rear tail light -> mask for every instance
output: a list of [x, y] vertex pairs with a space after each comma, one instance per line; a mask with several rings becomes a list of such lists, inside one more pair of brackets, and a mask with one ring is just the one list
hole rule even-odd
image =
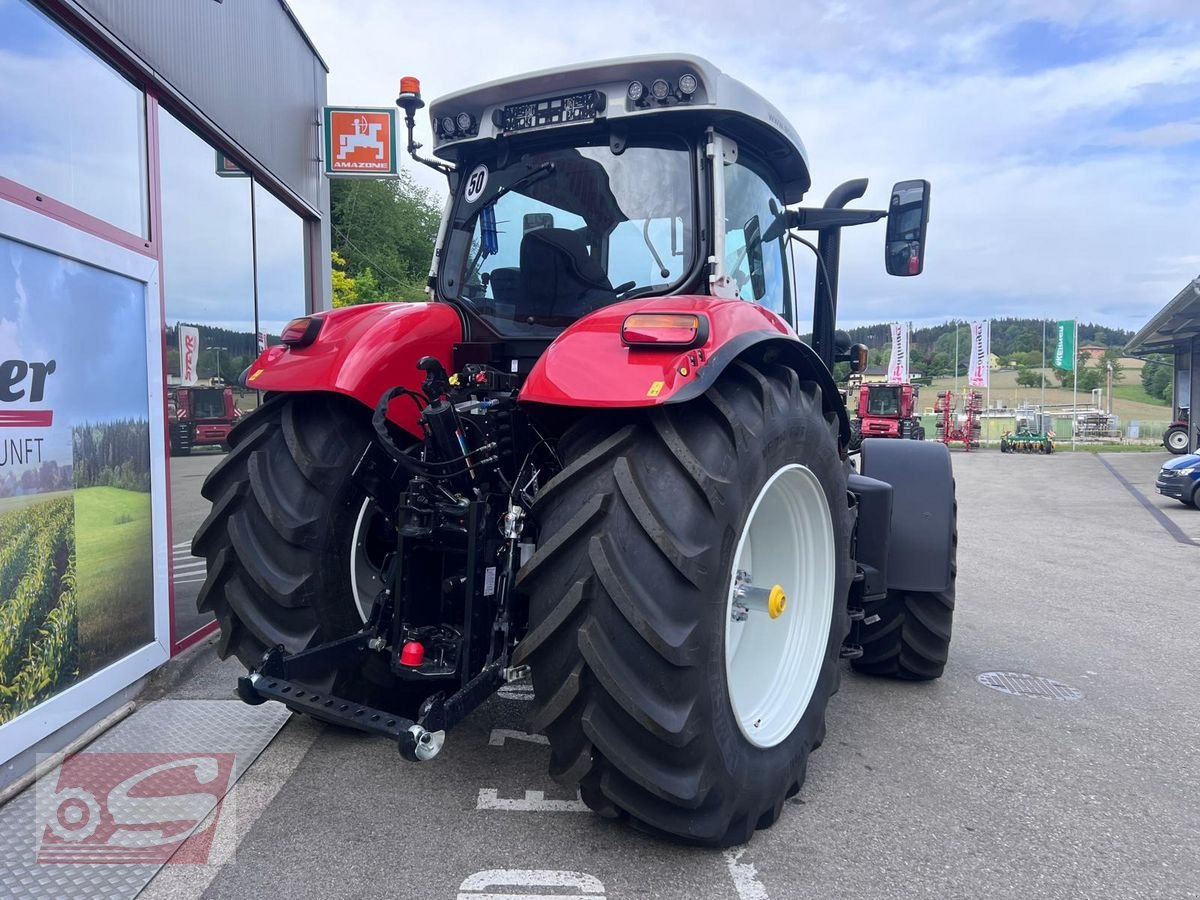
[[315, 340], [323, 322], [323, 318], [311, 317], [300, 317], [293, 320], [286, 325], [281, 334], [280, 339], [283, 344], [297, 348], [309, 345]]
[[920, 273], [920, 258], [916, 255], [910, 255], [908, 262], [908, 275], [915, 275]]
[[662, 313], [640, 313], [627, 316], [623, 323], [621, 331], [624, 342], [631, 346], [657, 346], [690, 347], [704, 342], [708, 336], [708, 321], [706, 317], [694, 314]]

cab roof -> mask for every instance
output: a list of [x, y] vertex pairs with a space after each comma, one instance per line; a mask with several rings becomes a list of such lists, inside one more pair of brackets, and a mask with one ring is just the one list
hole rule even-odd
[[[811, 185], [806, 149], [794, 127], [772, 103], [704, 58], [686, 54], [657, 54], [620, 58], [561, 67], [494, 81], [447, 95], [432, 102], [429, 108], [434, 138], [433, 153], [440, 158], [456, 164], [465, 151], [507, 135], [563, 130], [595, 122], [631, 122], [652, 118], [684, 127], [709, 124], [754, 152], [772, 166], [783, 181], [785, 203], [798, 203]], [[604, 108], [579, 122], [543, 124], [519, 131], [505, 130], [505, 107], [551, 100], [586, 91], [599, 91]], [[471, 117], [471, 127], [446, 134], [438, 123], [447, 116], [455, 120], [464, 113]], [[659, 79], [667, 81], [672, 93], [664, 103], [650, 97], [650, 86]], [[680, 78], [688, 72], [697, 78], [697, 87], [689, 98], [677, 90]], [[635, 104], [626, 91], [635, 80], [645, 85], [646, 99]]]

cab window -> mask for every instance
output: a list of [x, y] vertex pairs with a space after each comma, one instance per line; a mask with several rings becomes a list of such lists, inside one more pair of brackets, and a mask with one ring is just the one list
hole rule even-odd
[[765, 167], [743, 151], [734, 164], [724, 166], [725, 216], [725, 273], [733, 278], [741, 299], [762, 304], [794, 324], [791, 307], [790, 282], [787, 273], [786, 236], [782, 236], [766, 245], [761, 238], [775, 220], [772, 204], [779, 210], [784, 209], [780, 193], [775, 189]]

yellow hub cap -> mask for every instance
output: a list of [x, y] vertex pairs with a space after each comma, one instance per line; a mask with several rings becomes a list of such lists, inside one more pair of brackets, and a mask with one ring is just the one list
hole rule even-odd
[[771, 588], [768, 599], [768, 612], [771, 619], [777, 619], [786, 610], [787, 598], [784, 590], [781, 585], [777, 584]]

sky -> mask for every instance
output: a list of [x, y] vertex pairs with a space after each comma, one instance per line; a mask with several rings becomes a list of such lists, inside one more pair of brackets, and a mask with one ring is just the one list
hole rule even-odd
[[[329, 103], [390, 106], [401, 74], [419, 76], [426, 100], [485, 81], [581, 61], [655, 52], [698, 53], [774, 102], [798, 129], [807, 147], [814, 183], [805, 203], [818, 206], [836, 185], [849, 178], [869, 176], [872, 186], [860, 206], [885, 207], [892, 182], [921, 176], [933, 182], [925, 274], [917, 278], [890, 278], [883, 270], [883, 224], [848, 230], [843, 238], [840, 323], [850, 325], [906, 318], [916, 323], [1000, 316], [1073, 317], [1136, 330], [1200, 271], [1200, 7], [1192, 0], [829, 0], [789, 4], [703, 0], [680, 3], [485, 3], [463, 0], [451, 7], [391, 0], [359, 0], [352, 7], [327, 0], [288, 0], [330, 68]], [[445, 183], [435, 172], [409, 165], [420, 182], [444, 195]], [[430, 144], [428, 116], [418, 120], [418, 138]]]

